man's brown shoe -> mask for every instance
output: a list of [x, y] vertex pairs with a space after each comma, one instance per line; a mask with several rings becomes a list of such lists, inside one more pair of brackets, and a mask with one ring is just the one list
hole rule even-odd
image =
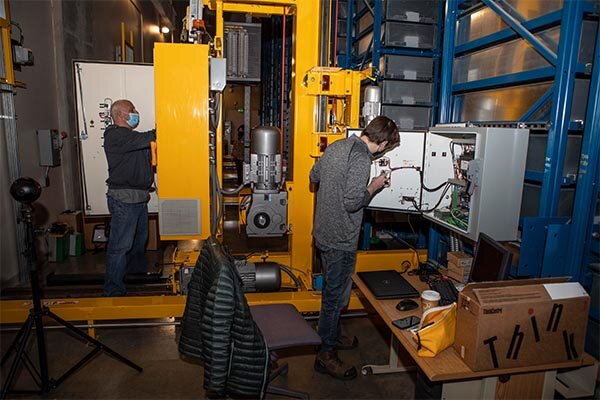
[[357, 369], [353, 366], [349, 366], [339, 359], [335, 351], [326, 351], [324, 352], [319, 352], [315, 360], [314, 369], [318, 372], [327, 374], [337, 379], [346, 380], [354, 379], [357, 375]]
[[358, 347], [358, 338], [355, 336], [349, 336], [341, 335], [338, 339], [336, 343], [335, 349], [338, 350], [345, 350], [354, 349], [354, 348]]

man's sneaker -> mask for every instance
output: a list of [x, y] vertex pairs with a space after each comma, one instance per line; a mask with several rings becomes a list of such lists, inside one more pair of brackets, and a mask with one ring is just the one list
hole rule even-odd
[[336, 343], [335, 349], [338, 350], [347, 350], [357, 348], [359, 343], [358, 340], [359, 339], [355, 336], [349, 336], [341, 335], [338, 339]]
[[315, 360], [314, 369], [318, 372], [327, 374], [337, 379], [346, 380], [354, 379], [357, 375], [357, 369], [353, 366], [349, 366], [339, 359], [335, 351], [326, 351], [324, 352], [319, 352]]

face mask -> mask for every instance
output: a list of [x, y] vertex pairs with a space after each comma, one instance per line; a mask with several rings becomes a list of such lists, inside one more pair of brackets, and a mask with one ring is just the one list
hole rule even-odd
[[137, 113], [129, 113], [129, 117], [127, 121], [126, 120], [127, 123], [132, 129], [137, 127], [139, 123], [139, 114]]

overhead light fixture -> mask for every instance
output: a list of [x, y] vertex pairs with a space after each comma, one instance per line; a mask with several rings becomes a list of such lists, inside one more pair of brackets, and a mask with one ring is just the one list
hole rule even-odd
[[163, 34], [167, 34], [171, 31], [170, 30], [167, 26], [163, 26], [162, 28], [161, 26], [161, 31]]
[[153, 25], [149, 27], [151, 32], [156, 34], [160, 33], [161, 29], [158, 25]]

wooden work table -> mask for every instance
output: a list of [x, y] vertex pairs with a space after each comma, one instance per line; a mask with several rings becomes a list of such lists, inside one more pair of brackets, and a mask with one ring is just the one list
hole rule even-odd
[[[441, 382], [475, 380], [490, 377], [518, 375], [512, 380], [514, 384], [520, 381], [520, 386], [527, 386], [530, 393], [532, 390], [531, 385], [535, 386], [534, 382], [539, 381], [540, 387], [544, 385], [544, 376], [547, 371], [553, 371], [555, 376], [556, 370], [561, 369], [578, 368], [584, 366], [594, 365], [596, 360], [585, 352], [581, 360], [570, 361], [561, 363], [482, 371], [473, 371], [466, 365], [452, 346], [432, 358], [421, 357], [417, 355], [417, 346], [409, 330], [401, 330], [393, 325], [392, 321], [412, 315], [418, 316], [422, 315], [421, 307], [410, 311], [397, 311], [396, 306], [400, 300], [377, 300], [361, 279], [355, 273], [353, 280], [365, 300], [369, 303], [390, 329], [393, 335], [418, 366], [431, 382]], [[403, 274], [405, 279], [420, 292], [429, 288], [427, 284], [421, 281], [417, 275]], [[518, 393], [497, 387], [495, 392], [508, 392], [504, 395], [514, 397]], [[531, 392], [529, 398], [542, 397], [547, 397], [539, 392], [540, 397]], [[420, 299], [413, 300], [420, 304]]]

